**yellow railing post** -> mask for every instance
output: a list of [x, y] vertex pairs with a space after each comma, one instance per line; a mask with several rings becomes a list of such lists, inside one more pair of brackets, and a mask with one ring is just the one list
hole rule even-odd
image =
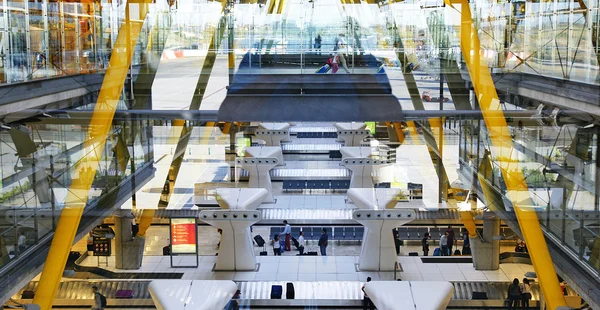
[[86, 155], [85, 160], [81, 160], [73, 173], [72, 182], [65, 201], [41, 276], [33, 302], [43, 310], [51, 309], [63, 274], [67, 259], [75, 238], [83, 212], [88, 200], [91, 186], [102, 156], [108, 134], [111, 127], [114, 115], [133, 56], [134, 48], [138, 41], [141, 30], [148, 11], [147, 6], [151, 0], [143, 0], [139, 5], [139, 16], [130, 17], [130, 2], [126, 6], [126, 17], [125, 22], [120, 28], [110, 61], [110, 65], [106, 72], [94, 111], [89, 126], [84, 147]]

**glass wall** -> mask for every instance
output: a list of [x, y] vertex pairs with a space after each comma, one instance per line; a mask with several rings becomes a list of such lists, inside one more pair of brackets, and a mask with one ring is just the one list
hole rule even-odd
[[[86, 176], [91, 170], [85, 158], [94, 150], [83, 145], [89, 125], [58, 125], [41, 123], [28, 125], [0, 132], [0, 163], [1, 167], [0, 200], [0, 267], [4, 264], [23, 253], [55, 228], [55, 223], [67, 196], [70, 186]], [[94, 177], [87, 206], [91, 206], [99, 199], [121, 185], [123, 180], [130, 176], [136, 170], [153, 163], [151, 130], [150, 121], [119, 121], [111, 128], [97, 172]], [[24, 241], [18, 241], [21, 235], [25, 236]]]

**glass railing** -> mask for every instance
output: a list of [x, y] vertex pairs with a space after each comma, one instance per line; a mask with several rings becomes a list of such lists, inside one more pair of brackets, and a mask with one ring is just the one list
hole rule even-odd
[[[0, 132], [0, 156], [2, 180], [0, 187], [0, 268], [6, 263], [26, 253], [29, 248], [33, 247], [45, 236], [53, 232], [55, 224], [72, 184], [77, 182], [91, 171], [86, 159], [93, 150], [84, 146], [85, 135], [89, 126], [79, 125], [62, 125], [33, 123], [14, 130], [29, 131], [30, 135], [11, 134], [9, 130]], [[138, 121], [116, 122], [109, 134], [101, 159], [90, 190], [87, 207], [93, 205], [112, 190], [117, 189], [126, 178], [131, 176], [134, 171], [152, 162], [152, 131], [148, 129], [151, 124], [147, 119]], [[22, 157], [22, 149], [29, 145], [34, 146], [33, 152]]]
[[[599, 258], [600, 250], [600, 230], [599, 226], [600, 214], [598, 202], [598, 195], [595, 191], [597, 181], [596, 152], [598, 138], [596, 129], [578, 145], [585, 145], [587, 151], [584, 157], [579, 154], [573, 154], [573, 139], [581, 129], [575, 126], [564, 126], [557, 128], [550, 126], [539, 126], [509, 126], [515, 148], [509, 153], [509, 157], [493, 157], [491, 163], [492, 174], [484, 182], [498, 191], [502, 195], [507, 195], [507, 190], [500, 168], [508, 166], [512, 169], [520, 169], [524, 176], [529, 189], [531, 199], [538, 213], [540, 223], [568, 250], [589, 266], [600, 272]], [[486, 129], [479, 131], [479, 139], [468, 136], [472, 123], [477, 121], [465, 120], [459, 145], [461, 166], [467, 174], [477, 171], [480, 176], [486, 175], [484, 171], [474, 165], [484, 160], [483, 155], [474, 150], [492, 150]], [[502, 208], [507, 212], [513, 212], [511, 204], [505, 198]], [[485, 127], [481, 120], [478, 126]]]

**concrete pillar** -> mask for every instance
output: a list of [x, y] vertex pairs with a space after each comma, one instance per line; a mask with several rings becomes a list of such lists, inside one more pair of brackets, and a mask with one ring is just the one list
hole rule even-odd
[[132, 230], [133, 216], [129, 210], [118, 210], [115, 214], [115, 263], [117, 269], [123, 269], [127, 270], [138, 269], [141, 267], [145, 242], [145, 238], [139, 237], [133, 238]]
[[472, 250], [473, 264], [476, 270], [495, 270], [499, 269], [500, 239], [497, 237], [500, 236], [500, 219], [493, 215], [485, 215], [483, 221], [483, 232], [481, 238], [471, 238], [470, 242]]

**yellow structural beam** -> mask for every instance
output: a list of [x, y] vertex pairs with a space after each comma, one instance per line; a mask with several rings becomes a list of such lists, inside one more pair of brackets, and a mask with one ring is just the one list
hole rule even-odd
[[[149, 0], [145, 0], [136, 5], [138, 9], [129, 9], [133, 4], [128, 3], [126, 7], [126, 16], [124, 24], [120, 27], [115, 45], [110, 60], [90, 123], [84, 145], [85, 160], [81, 160], [73, 173], [71, 184], [56, 229], [34, 298], [33, 303], [39, 305], [41, 310], [47, 310], [51, 309], [62, 277], [69, 253], [73, 244], [84, 208], [87, 204], [92, 183], [102, 156], [108, 134], [110, 130], [115, 112], [131, 62], [148, 9]], [[132, 11], [137, 12], [139, 16], [130, 16]]]
[[[521, 170], [516, 163], [511, 163], [502, 161], [500, 168], [508, 190], [507, 197], [511, 200], [521, 230], [528, 247], [529, 253], [547, 306], [552, 309], [567, 305], [559, 285], [558, 278], [536, 213], [532, 206], [530, 194]], [[451, 8], [453, 3], [461, 3], [461, 47], [463, 56], [468, 69], [492, 144], [492, 152], [504, 154], [510, 154], [514, 150], [512, 140], [489, 68], [485, 62], [480, 56], [481, 48], [477, 30], [472, 18], [468, 0], [453, 1], [445, 0]], [[510, 168], [510, 164], [516, 164], [517, 167]]]
[[[461, 217], [463, 223], [469, 234], [469, 237], [473, 238], [477, 237], [476, 226], [473, 213], [470, 211], [460, 211], [459, 213]], [[468, 201], [468, 196], [467, 199]]]

